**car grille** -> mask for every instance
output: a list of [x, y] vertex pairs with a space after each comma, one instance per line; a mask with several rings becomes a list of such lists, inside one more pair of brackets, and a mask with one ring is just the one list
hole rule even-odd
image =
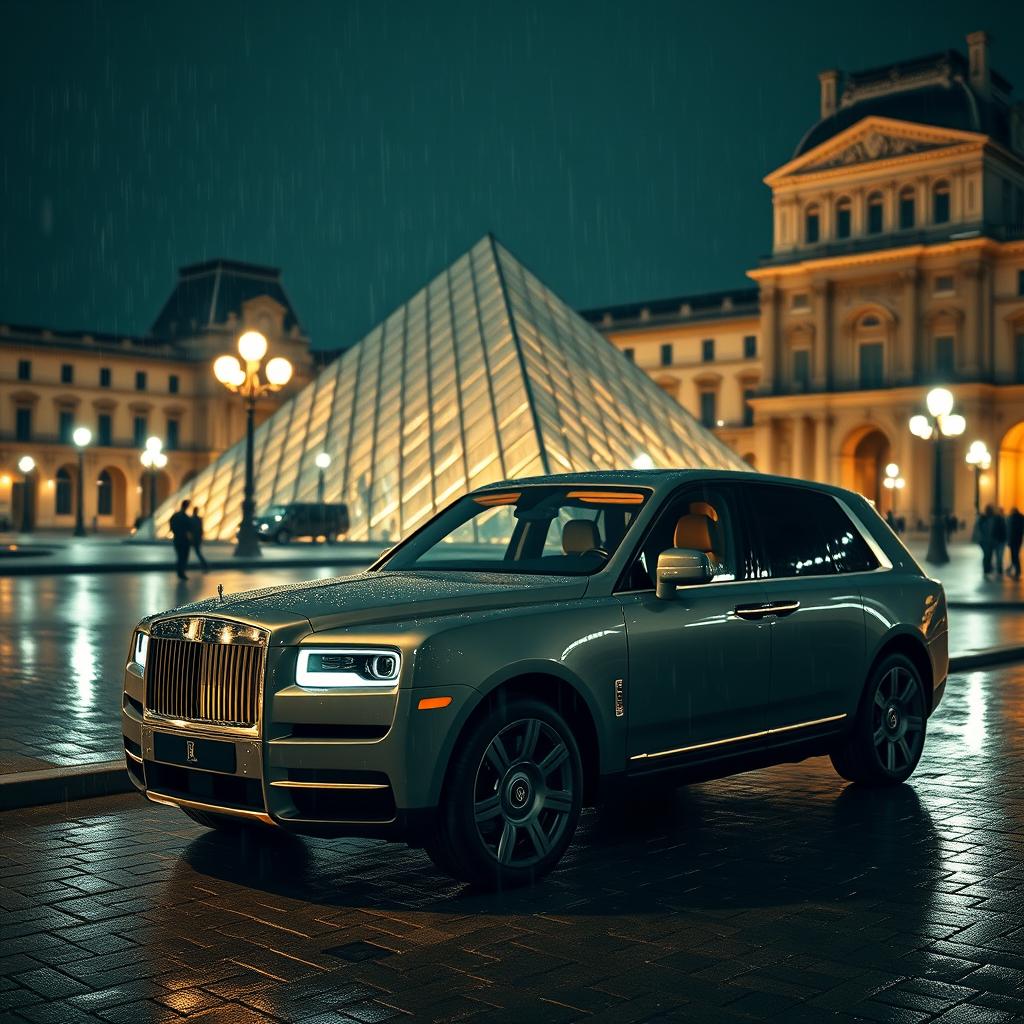
[[253, 728], [259, 721], [260, 697], [265, 667], [266, 646], [262, 643], [209, 642], [151, 636], [145, 672], [146, 712], [151, 715], [230, 728]]

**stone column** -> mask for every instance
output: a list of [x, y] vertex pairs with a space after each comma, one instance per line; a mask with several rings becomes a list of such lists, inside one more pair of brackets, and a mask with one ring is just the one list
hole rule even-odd
[[899, 273], [903, 289], [903, 323], [897, 326], [897, 336], [896, 341], [897, 353], [901, 353], [897, 373], [897, 383], [909, 384], [922, 380], [925, 372], [925, 362], [920, 330], [919, 289], [921, 274], [917, 268], [910, 268]]
[[814, 449], [815, 455], [814, 478], [821, 483], [831, 483], [833, 479], [833, 469], [830, 454], [832, 417], [826, 412], [821, 412], [813, 420], [815, 439]]
[[760, 391], [765, 394], [773, 394], [781, 379], [779, 353], [780, 342], [778, 336], [778, 312], [779, 292], [774, 283], [762, 282], [760, 289], [760, 312], [761, 358], [762, 369]]
[[804, 463], [804, 415], [796, 415], [788, 418], [788, 429], [790, 437], [790, 447], [791, 455], [789, 471], [789, 475], [796, 477], [803, 477], [805, 472]]
[[832, 377], [832, 348], [831, 327], [832, 283], [826, 279], [812, 282], [812, 291], [814, 298], [814, 322], [812, 388], [818, 392], [829, 390]]

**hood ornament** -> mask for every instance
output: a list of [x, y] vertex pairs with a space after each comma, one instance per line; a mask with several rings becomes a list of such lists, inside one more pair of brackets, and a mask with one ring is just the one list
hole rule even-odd
[[218, 583], [217, 588], [218, 597], [221, 603], [223, 602], [223, 584]]

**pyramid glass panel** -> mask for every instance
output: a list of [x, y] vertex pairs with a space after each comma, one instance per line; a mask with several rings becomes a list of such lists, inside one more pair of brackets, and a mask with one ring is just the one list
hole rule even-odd
[[[332, 459], [324, 474], [324, 500], [349, 505], [351, 539], [394, 542], [469, 489], [503, 479], [558, 472], [626, 468], [644, 454], [658, 467], [749, 468], [492, 238], [488, 235], [345, 353], [255, 430], [256, 512], [272, 504], [317, 501], [320, 476], [314, 457], [323, 450]], [[208, 537], [225, 540], [233, 538], [239, 526], [244, 477], [244, 442], [239, 442], [157, 509], [157, 535], [165, 536], [172, 510], [186, 497], [204, 509]]]

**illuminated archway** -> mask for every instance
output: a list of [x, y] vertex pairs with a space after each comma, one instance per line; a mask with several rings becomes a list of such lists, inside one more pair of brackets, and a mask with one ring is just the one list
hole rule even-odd
[[891, 444], [886, 434], [876, 424], [865, 424], [850, 432], [843, 443], [840, 452], [841, 482], [842, 486], [860, 493], [873, 502], [881, 511], [889, 508], [887, 500], [883, 506], [883, 495], [889, 497], [882, 484], [886, 465], [891, 459]]
[[998, 455], [998, 504], [1006, 510], [1016, 507], [1024, 512], [1024, 421], [1016, 424], [1007, 431], [1000, 444]]
[[126, 525], [126, 508], [127, 480], [122, 470], [115, 466], [107, 466], [100, 471], [96, 479], [96, 501], [97, 515], [100, 525], [122, 527]]

